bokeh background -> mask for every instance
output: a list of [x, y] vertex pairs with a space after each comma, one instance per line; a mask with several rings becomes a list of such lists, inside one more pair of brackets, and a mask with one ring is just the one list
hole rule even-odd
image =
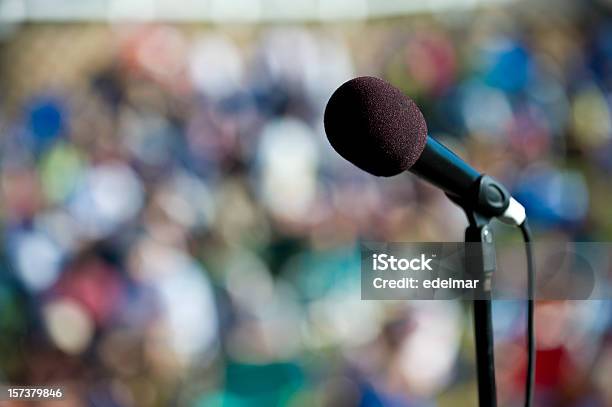
[[[324, 106], [333, 89], [354, 75], [382, 76], [414, 98], [422, 108], [432, 136], [444, 141], [474, 166], [502, 180], [526, 207], [538, 240], [605, 241], [612, 239], [612, 3], [605, 1], [368, 1], [283, 2], [244, 0], [239, 2], [45, 1], [4, 0], [0, 6], [0, 383], [66, 386], [66, 399], [49, 406], [476, 406], [474, 347], [469, 303], [450, 301], [360, 301], [359, 241], [461, 241], [466, 219], [440, 192], [408, 175], [378, 180], [343, 161], [328, 145], [322, 125]], [[609, 301], [539, 302], [536, 406], [612, 407], [612, 309]], [[525, 308], [519, 301], [498, 301], [494, 305], [497, 370], [500, 406], [522, 406], [525, 368]], [[499, 242], [519, 239], [516, 230], [496, 225]]]

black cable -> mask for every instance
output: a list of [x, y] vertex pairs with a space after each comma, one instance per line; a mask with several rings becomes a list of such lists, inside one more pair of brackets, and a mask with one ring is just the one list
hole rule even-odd
[[520, 226], [526, 250], [528, 279], [527, 282], [527, 338], [528, 356], [526, 381], [525, 402], [525, 407], [532, 407], [533, 400], [535, 373], [536, 357], [535, 350], [535, 334], [534, 305], [535, 273], [533, 261], [533, 256], [531, 244], [532, 238], [530, 229], [526, 219]]

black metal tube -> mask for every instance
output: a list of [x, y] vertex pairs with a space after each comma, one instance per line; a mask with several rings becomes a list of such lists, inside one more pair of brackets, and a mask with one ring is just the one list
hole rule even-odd
[[494, 259], [489, 259], [485, 256], [494, 256], [494, 251], [486, 250], [485, 245], [494, 245], [491, 232], [486, 224], [474, 224], [471, 220], [471, 224], [466, 230], [465, 238], [466, 242], [481, 242], [482, 245], [469, 246], [473, 251], [468, 257], [471, 264], [467, 265], [472, 272], [482, 273], [483, 283], [482, 287], [484, 291], [478, 294], [478, 298], [489, 298], [473, 300], [473, 309], [477, 375], [479, 406], [484, 407], [496, 407], [496, 385], [494, 363], [494, 346], [490, 292], [490, 284], [491, 274], [494, 270]]
[[481, 174], [456, 155], [442, 144], [428, 136], [424, 150], [419, 158], [409, 171], [437, 186], [449, 194], [459, 197], [466, 197], [474, 187]]
[[478, 386], [479, 405], [482, 407], [496, 407], [496, 385], [494, 367], [494, 353], [492, 327], [491, 300], [473, 300], [475, 345], [476, 347], [476, 355]]

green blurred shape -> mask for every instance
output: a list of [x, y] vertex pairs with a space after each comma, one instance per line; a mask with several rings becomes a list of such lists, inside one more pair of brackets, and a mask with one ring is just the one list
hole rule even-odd
[[283, 363], [259, 364], [250, 364], [230, 362], [226, 368], [224, 391], [206, 395], [198, 400], [196, 404], [197, 407], [264, 407], [285, 406], [304, 384], [304, 375], [302, 370], [297, 364], [289, 362]]
[[44, 158], [41, 164], [40, 171], [45, 195], [51, 202], [56, 203], [64, 201], [73, 190], [78, 180], [82, 175], [83, 169], [83, 160], [80, 154], [76, 148], [63, 142], [56, 144], [53, 148]]

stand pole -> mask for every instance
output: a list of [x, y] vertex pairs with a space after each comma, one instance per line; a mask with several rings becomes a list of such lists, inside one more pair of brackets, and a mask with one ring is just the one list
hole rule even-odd
[[488, 226], [488, 219], [474, 214], [468, 217], [471, 225], [466, 229], [465, 242], [474, 242], [482, 244], [466, 245], [466, 258], [468, 270], [478, 275], [482, 285], [473, 302], [474, 327], [479, 405], [483, 407], [496, 407], [496, 389], [494, 363], [493, 333], [491, 305], [491, 279], [496, 266], [493, 236]]

